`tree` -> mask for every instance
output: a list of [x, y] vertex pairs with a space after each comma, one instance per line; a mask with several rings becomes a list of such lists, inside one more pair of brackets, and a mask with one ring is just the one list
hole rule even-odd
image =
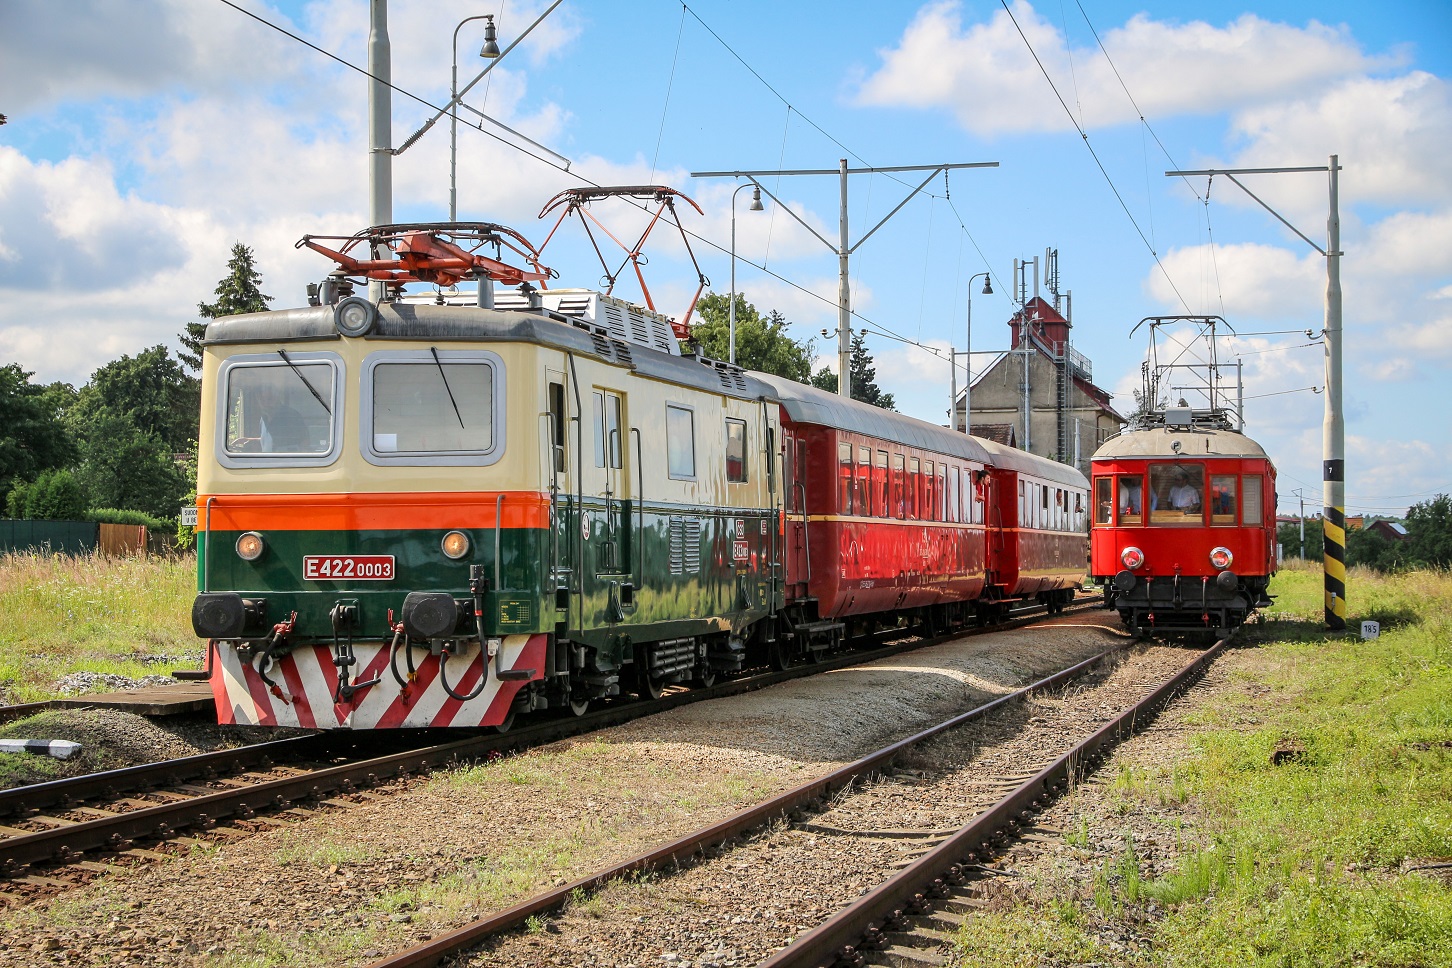
[[103, 410], [86, 422], [80, 447], [82, 459], [79, 476], [93, 506], [142, 511], [157, 518], [174, 519], [192, 484], [174, 457], [175, 450], [157, 435], [140, 428], [128, 416], [109, 410]]
[[66, 390], [75, 393], [68, 385], [59, 384], [43, 387], [30, 382], [31, 372], [25, 371], [16, 363], [0, 366], [0, 459], [0, 482], [33, 480], [41, 472], [70, 465], [76, 456], [75, 446], [62, 419], [62, 408]]
[[[876, 383], [876, 372], [872, 357], [865, 345], [865, 333], [859, 329], [853, 335], [849, 360], [849, 370], [851, 378], [851, 395], [853, 399], [889, 410], [895, 410], [895, 401], [892, 394], [882, 392]], [[811, 384], [820, 389], [835, 393], [839, 388], [838, 376], [824, 367], [811, 377]]]
[[[262, 277], [254, 266], [252, 249], [237, 241], [233, 246], [228, 264], [228, 275], [219, 281], [214, 292], [216, 299], [213, 303], [198, 302], [198, 314], [206, 320], [237, 314], [268, 311], [267, 303], [275, 298], [261, 292]], [[181, 361], [194, 371], [200, 370], [202, 363], [201, 355], [206, 326], [205, 322], [190, 322], [183, 333], [177, 335], [184, 349], [178, 354]]]
[[13, 518], [39, 520], [82, 520], [87, 509], [87, 498], [83, 486], [69, 470], [56, 469], [42, 472], [33, 484], [16, 483], [6, 500], [6, 512]]
[[[772, 374], [803, 383], [810, 380], [813, 355], [810, 346], [793, 340], [785, 331], [789, 323], [782, 314], [774, 310], [765, 317], [739, 293], [735, 295], [736, 315], [736, 362], [744, 368]], [[699, 300], [696, 307], [700, 319], [692, 326], [692, 335], [707, 356], [722, 360], [729, 359], [729, 303], [726, 296], [709, 292]]]
[[1413, 505], [1407, 512], [1408, 558], [1412, 563], [1445, 568], [1452, 565], [1452, 498], [1445, 494], [1439, 494], [1433, 499]]
[[108, 413], [125, 418], [140, 432], [157, 437], [172, 453], [183, 453], [198, 436], [200, 413], [200, 384], [197, 378], [185, 372], [179, 361], [171, 358], [165, 346], [158, 344], [131, 357], [125, 355], [95, 371], [69, 411], [68, 420], [77, 436], [90, 436], [86, 427]]
[[1311, 560], [1320, 560], [1323, 556], [1323, 536], [1322, 521], [1318, 518], [1307, 518], [1304, 523], [1305, 533], [1305, 542], [1303, 547], [1300, 539], [1301, 529], [1301, 522], [1290, 522], [1279, 525], [1277, 532], [1277, 539], [1280, 544], [1285, 558], [1301, 558]]

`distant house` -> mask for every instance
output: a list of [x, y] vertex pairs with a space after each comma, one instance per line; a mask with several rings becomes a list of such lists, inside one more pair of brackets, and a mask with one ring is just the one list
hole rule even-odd
[[1390, 541], [1398, 542], [1407, 540], [1409, 536], [1405, 527], [1400, 523], [1384, 520], [1378, 520], [1369, 525], [1366, 530], [1370, 533], [1376, 533]]
[[[1074, 466], [1087, 475], [1091, 456], [1103, 441], [1120, 431], [1127, 422], [1111, 405], [1111, 394], [1092, 383], [1092, 366], [1088, 358], [1071, 347], [1070, 322], [1051, 303], [1035, 294], [1009, 320], [1012, 347], [973, 380], [969, 399], [972, 409], [971, 432]], [[955, 406], [954, 426], [963, 428], [964, 394], [961, 390]]]

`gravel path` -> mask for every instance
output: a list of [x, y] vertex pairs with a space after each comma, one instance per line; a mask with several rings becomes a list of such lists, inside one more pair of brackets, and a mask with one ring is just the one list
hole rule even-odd
[[195, 847], [186, 857], [103, 876], [87, 888], [43, 904], [6, 913], [0, 925], [0, 965], [359, 964], [449, 928], [709, 823], [923, 727], [1115, 643], [1111, 615], [1097, 612], [1060, 618], [1040, 627], [964, 639], [860, 668], [824, 674], [759, 692], [691, 706], [482, 766], [398, 785], [351, 808], [322, 810], [256, 837]]

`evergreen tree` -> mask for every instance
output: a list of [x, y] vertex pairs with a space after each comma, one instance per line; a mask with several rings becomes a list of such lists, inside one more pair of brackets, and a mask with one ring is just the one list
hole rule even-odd
[[[865, 333], [859, 329], [853, 334], [849, 362], [851, 382], [851, 398], [888, 410], [895, 410], [894, 396], [881, 390], [876, 383], [876, 372], [872, 356], [865, 346]], [[838, 375], [824, 368], [811, 377], [811, 385], [828, 392], [837, 392], [839, 388]]]
[[[216, 302], [198, 302], [198, 314], [205, 319], [213, 319], [236, 314], [267, 311], [267, 304], [274, 298], [261, 292], [261, 276], [254, 266], [252, 249], [238, 242], [233, 245], [228, 263], [228, 275], [219, 281], [215, 290]], [[186, 331], [178, 335], [183, 348], [178, 356], [193, 371], [200, 370], [202, 346], [206, 327], [204, 322], [186, 323]]]
[[[746, 369], [769, 373], [806, 384], [811, 375], [812, 353], [810, 346], [794, 341], [786, 332], [788, 322], [782, 314], [774, 310], [765, 317], [738, 292], [735, 296], [736, 312], [736, 363]], [[692, 335], [707, 356], [721, 360], [729, 360], [729, 302], [724, 294], [708, 293], [697, 302], [698, 321], [693, 324]]]

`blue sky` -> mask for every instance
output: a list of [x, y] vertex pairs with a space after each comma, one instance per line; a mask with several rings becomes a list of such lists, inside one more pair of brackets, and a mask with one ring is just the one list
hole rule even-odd
[[[460, 128], [460, 217], [508, 223], [539, 243], [549, 227], [535, 218], [549, 196], [586, 178], [602, 184], [666, 183], [687, 192], [706, 212], [684, 217], [713, 290], [729, 285], [730, 180], [691, 180], [694, 170], [861, 167], [997, 161], [1001, 167], [941, 175], [859, 249], [852, 262], [854, 304], [877, 359], [879, 382], [912, 415], [946, 421], [949, 344], [962, 349], [968, 276], [992, 270], [995, 294], [973, 299], [974, 349], [1006, 347], [1013, 262], [1057, 248], [1062, 288], [1072, 291], [1075, 345], [1126, 411], [1147, 345], [1129, 332], [1142, 317], [1183, 312], [1222, 314], [1241, 336], [1220, 346], [1221, 362], [1244, 359], [1247, 427], [1280, 465], [1283, 510], [1299, 487], [1319, 504], [1322, 412], [1322, 352], [1303, 333], [1323, 327], [1324, 260], [1228, 183], [1168, 179], [1167, 168], [1319, 166], [1340, 155], [1349, 511], [1392, 511], [1452, 488], [1444, 388], [1452, 360], [1452, 14], [1445, 3], [1249, 3], [1203, 18], [1203, 4], [1113, 2], [985, 3], [598, 2], [567, 1], [478, 87], [468, 102], [570, 160], [567, 174], [476, 130]], [[303, 233], [348, 234], [366, 223], [366, 94], [364, 78], [216, 0], [3, 0], [0, 12], [0, 254], [0, 359], [76, 385], [107, 360], [174, 338], [217, 283], [234, 240], [253, 246], [275, 308], [295, 305], [329, 266], [293, 245]], [[751, 214], [743, 192], [737, 210], [738, 288], [761, 309], [780, 309], [828, 364], [835, 358], [818, 331], [835, 327], [836, 255], [776, 208]], [[391, 0], [394, 83], [438, 105], [448, 98], [450, 35], [460, 18], [494, 11], [506, 45], [545, 7], [537, 0]], [[367, 7], [363, 0], [238, 4], [361, 67], [366, 57]], [[442, 220], [448, 213], [448, 132], [440, 124], [394, 162], [396, 220]], [[1323, 174], [1251, 176], [1245, 183], [1306, 235], [1324, 244], [1328, 194]], [[830, 239], [837, 235], [837, 179], [803, 177], [770, 182], [773, 192]], [[907, 194], [909, 176], [853, 176], [848, 201], [854, 241]], [[662, 310], [679, 313], [695, 284], [677, 243], [660, 234], [647, 278]], [[595, 286], [602, 272], [574, 231], [552, 242], [546, 257], [566, 285]], [[429, 109], [395, 94], [394, 144], [416, 129]], [[461, 31], [461, 77], [478, 70], [479, 23]]]

